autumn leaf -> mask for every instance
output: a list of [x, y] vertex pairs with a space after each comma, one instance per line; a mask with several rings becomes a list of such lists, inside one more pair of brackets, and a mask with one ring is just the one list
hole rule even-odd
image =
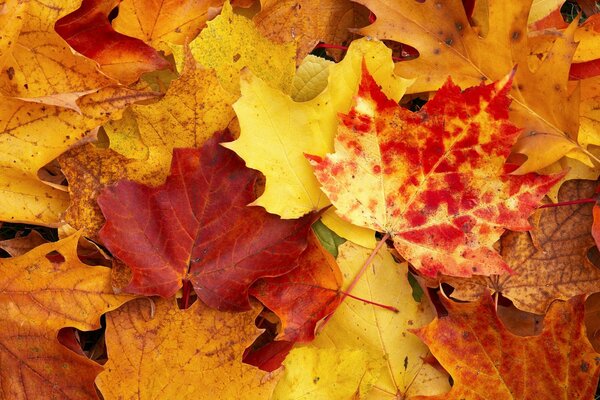
[[269, 374], [241, 362], [241, 354], [260, 332], [253, 325], [257, 312], [229, 313], [212, 310], [198, 301], [186, 310], [179, 310], [174, 299], [138, 299], [108, 314], [106, 336], [109, 359], [104, 372], [99, 375], [96, 382], [105, 400], [118, 399], [234, 399], [242, 393], [244, 399], [267, 399], [276, 381]]
[[20, 256], [32, 250], [36, 247], [40, 245], [44, 244], [48, 242], [39, 232], [35, 230], [31, 230], [28, 234], [21, 236], [17, 236], [12, 239], [4, 240], [0, 241], [0, 248], [8, 253], [12, 257]]
[[[114, 295], [110, 283], [110, 270], [103, 267], [92, 267], [81, 263], [77, 257], [76, 248], [80, 235], [74, 235], [55, 243], [43, 244], [20, 257], [0, 259], [0, 327], [0, 358], [2, 362], [0, 377], [2, 398], [9, 399], [92, 399], [97, 397], [93, 382], [97, 374], [102, 370], [101, 366], [69, 350], [57, 341], [57, 332], [64, 327], [73, 327], [85, 332], [100, 328], [100, 316], [104, 313], [117, 308], [132, 296]], [[54, 257], [50, 260], [51, 253], [60, 257]]]
[[561, 176], [509, 175], [504, 163], [519, 132], [508, 120], [508, 104], [509, 78], [494, 84], [472, 88], [463, 92], [449, 80], [418, 113], [410, 112], [388, 99], [365, 67], [359, 92], [349, 113], [342, 115], [336, 142], [336, 152], [325, 157], [309, 156], [317, 178], [340, 215], [354, 224], [390, 234], [399, 253], [425, 276], [435, 276], [439, 273], [456, 276], [486, 275], [510, 272], [510, 268], [491, 247], [505, 229], [529, 230], [527, 219], [545, 193]]
[[578, 121], [577, 112], [578, 103], [576, 97], [569, 97], [567, 87], [569, 67], [576, 47], [573, 37], [576, 23], [555, 38], [552, 48], [534, 70], [529, 68], [529, 45], [527, 25], [531, 1], [505, 2], [485, 2], [488, 6], [482, 24], [488, 27], [485, 32], [479, 32], [479, 26], [472, 26], [466, 15], [461, 1], [455, 0], [444, 2], [416, 2], [412, 0], [358, 0], [377, 16], [374, 23], [359, 30], [361, 34], [408, 44], [419, 51], [419, 58], [398, 63], [395, 71], [405, 77], [417, 78], [417, 82], [410, 89], [411, 93], [439, 90], [449, 74], [460, 87], [474, 86], [483, 81], [498, 81], [515, 66], [519, 64], [510, 96], [513, 100], [511, 118], [517, 125], [524, 128], [524, 136], [514, 151], [529, 157], [517, 172], [524, 173], [535, 171], [551, 164], [567, 154], [590, 163], [590, 156], [576, 143]]
[[137, 101], [147, 100], [155, 98], [157, 94], [150, 92], [141, 92], [123, 87], [107, 87], [81, 97], [76, 101], [80, 112], [67, 108], [26, 101], [14, 98], [0, 97], [3, 106], [0, 110], [0, 166], [4, 172], [0, 176], [0, 202], [4, 205], [0, 209], [0, 220], [14, 222], [31, 223], [48, 226], [57, 226], [62, 212], [68, 207], [68, 197], [65, 191], [42, 182], [38, 176], [38, 171], [110, 118], [116, 118], [125, 107]]
[[[540, 210], [532, 232], [510, 232], [501, 238], [501, 254], [514, 271], [513, 275], [482, 277], [461, 281], [446, 280], [456, 289], [452, 294], [454, 298], [474, 301], [489, 289], [499, 293], [513, 301], [519, 309], [538, 314], [544, 314], [554, 299], [566, 300], [577, 295], [592, 293], [600, 288], [600, 269], [588, 258], [588, 252], [595, 244], [590, 232], [592, 223], [591, 204], [576, 204]], [[560, 201], [576, 200], [589, 197], [594, 192], [595, 183], [587, 181], [569, 181], [563, 185], [559, 197]]]
[[139, 39], [156, 49], [170, 53], [169, 44], [183, 45], [185, 41], [195, 37], [205, 25], [208, 18], [208, 11], [210, 7], [216, 7], [223, 4], [223, 0], [169, 0], [157, 2], [152, 2], [136, 0], [125, 0], [119, 3], [119, 13], [112, 23], [116, 32]]
[[108, 20], [108, 14], [121, 2], [117, 0], [83, 0], [80, 7], [73, 12], [57, 21], [55, 27], [56, 32], [72, 47], [78, 52], [96, 61], [107, 75], [115, 78], [126, 84], [134, 83], [142, 73], [162, 69], [169, 67], [169, 63], [160, 56], [157, 51], [138, 39], [124, 35], [115, 31]]
[[163, 186], [151, 187], [124, 180], [104, 190], [97, 200], [107, 222], [100, 232], [100, 238], [109, 250], [132, 269], [132, 280], [125, 290], [135, 294], [171, 296], [181, 287], [183, 279], [191, 281], [199, 298], [210, 306], [224, 310], [249, 310], [248, 287], [260, 277], [282, 275], [294, 269], [298, 264], [297, 258], [306, 247], [308, 230], [315, 217], [310, 215], [298, 220], [285, 221], [257, 207], [246, 207], [255, 198], [254, 187], [257, 173], [246, 168], [241, 160], [232, 152], [220, 146], [220, 142], [230, 140], [231, 136], [226, 132], [217, 134], [200, 149], [175, 149], [171, 172]]
[[301, 254], [298, 262], [299, 266], [290, 272], [282, 276], [274, 278], [264, 278], [260, 280], [250, 289], [250, 293], [281, 318], [282, 326], [278, 340], [283, 340], [295, 342], [307, 342], [314, 339], [315, 327], [317, 323], [336, 309], [341, 298], [339, 290], [342, 282], [341, 274], [334, 258], [320, 244], [316, 236], [311, 233], [308, 238], [308, 245], [305, 251]]
[[[339, 307], [313, 342], [292, 351], [290, 362], [284, 362], [286, 370], [275, 392], [275, 398], [282, 399], [300, 398], [311, 393], [328, 393], [332, 383], [348, 388], [342, 393], [359, 393], [362, 399], [392, 399], [419, 394], [438, 394], [448, 390], [447, 376], [423, 361], [429, 350], [407, 330], [427, 324], [434, 317], [434, 311], [424, 298], [420, 304], [413, 300], [411, 287], [407, 279], [407, 264], [396, 264], [388, 250], [382, 250], [376, 257], [373, 264], [351, 293], [368, 301], [398, 308], [398, 313], [353, 299], [346, 299]], [[344, 277], [344, 287], [348, 286], [369, 256], [370, 251], [347, 241], [339, 249], [340, 253], [337, 260]], [[338, 357], [340, 353], [362, 360], [356, 367], [343, 370], [321, 367], [320, 363], [333, 359], [341, 363]], [[339, 399], [346, 398], [340, 392]], [[299, 363], [303, 356], [308, 359]]]
[[520, 337], [508, 332], [497, 317], [490, 296], [486, 295], [476, 303], [457, 303], [450, 301], [443, 302], [450, 315], [435, 320], [425, 327], [414, 331], [427, 344], [434, 355], [453, 377], [454, 385], [448, 394], [428, 397], [417, 396], [414, 400], [453, 399], [529, 399], [552, 398], [585, 399], [593, 398], [600, 370], [600, 357], [591, 346], [586, 336], [583, 322], [584, 312], [582, 295], [565, 302], [557, 302], [552, 305], [545, 319], [542, 333], [536, 336]]
[[[239, 76], [241, 69], [248, 68], [255, 75], [268, 82], [270, 86], [289, 92], [295, 69], [295, 47], [294, 43], [276, 44], [262, 35], [257, 29], [252, 21], [240, 15], [235, 14], [230, 4], [226, 1], [219, 16], [207, 23], [207, 27], [189, 44], [192, 55], [202, 66], [214, 69], [223, 87], [231, 93], [239, 95]], [[174, 53], [177, 58], [182, 59], [182, 54]]]
[[69, 106], [76, 109], [74, 103], [81, 95], [117, 83], [99, 71], [95, 62], [75, 53], [54, 30], [54, 25], [57, 20], [77, 7], [77, 1], [53, 1], [35, 2], [12, 1], [12, 6], [3, 9], [3, 16], [10, 20], [3, 27], [2, 39], [0, 39], [0, 52], [2, 59], [2, 72], [0, 76], [0, 91], [2, 95], [30, 99], [47, 104], [59, 106]]
[[261, 10], [253, 19], [260, 31], [267, 37], [278, 43], [297, 42], [297, 57], [300, 62], [315, 46], [319, 41], [327, 43], [345, 43], [351, 35], [350, 28], [355, 28], [366, 25], [368, 21], [368, 11], [361, 6], [348, 0], [332, 0], [328, 1], [318, 0], [261, 0]]

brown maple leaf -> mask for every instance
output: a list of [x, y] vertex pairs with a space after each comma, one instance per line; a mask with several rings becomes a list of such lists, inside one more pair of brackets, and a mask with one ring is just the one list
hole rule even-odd
[[[456, 289], [451, 295], [457, 299], [468, 300], [475, 300], [485, 291], [489, 289], [510, 299], [521, 310], [539, 314], [544, 314], [552, 301], [556, 299], [566, 300], [576, 295], [593, 293], [600, 288], [600, 269], [594, 265], [588, 256], [590, 249], [594, 247], [594, 241], [590, 233], [592, 214], [592, 204], [575, 204], [565, 206], [540, 209], [534, 221], [534, 229], [530, 232], [510, 232], [504, 235], [500, 242], [502, 256], [515, 271], [514, 275], [479, 277], [467, 280], [444, 279]], [[595, 182], [580, 180], [573, 180], [565, 183], [561, 188], [559, 194], [559, 201], [571, 201], [590, 197], [594, 193]]]
[[530, 228], [527, 218], [547, 191], [561, 177], [530, 174], [519, 176], [509, 175], [510, 167], [503, 164], [519, 134], [519, 129], [508, 121], [510, 77], [493, 84], [471, 88], [463, 92], [449, 80], [418, 113], [410, 112], [386, 97], [368, 71], [363, 67], [363, 77], [358, 94], [349, 113], [342, 116], [335, 142], [335, 152], [324, 157], [309, 157], [322, 188], [343, 218], [355, 224], [390, 234], [399, 253], [425, 275], [434, 277], [439, 273], [457, 276], [486, 275], [510, 272], [510, 268], [491, 247], [505, 229], [526, 230]]

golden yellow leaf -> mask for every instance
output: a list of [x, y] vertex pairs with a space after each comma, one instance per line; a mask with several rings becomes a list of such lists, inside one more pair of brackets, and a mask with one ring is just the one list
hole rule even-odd
[[[5, 57], [0, 76], [0, 93], [4, 95], [29, 98], [41, 98], [55, 96], [64, 96], [68, 93], [73, 93], [76, 99], [82, 93], [116, 83], [99, 71], [97, 65], [94, 61], [73, 52], [69, 45], [53, 30], [56, 20], [79, 7], [77, 0], [51, 0], [43, 2], [20, 2], [12, 18], [18, 19], [9, 24], [12, 35], [20, 15], [22, 24], [18, 37]], [[72, 103], [73, 98], [63, 101]]]
[[2, 399], [74, 399], [93, 398], [95, 391], [93, 384], [95, 377], [102, 368], [97, 364], [82, 356], [77, 355], [60, 344], [57, 339], [58, 330], [64, 327], [73, 327], [85, 331], [100, 329], [100, 315], [112, 310], [133, 297], [114, 295], [110, 284], [110, 269], [102, 267], [91, 267], [80, 262], [75, 251], [80, 235], [76, 234], [58, 242], [40, 245], [22, 256], [0, 260], [0, 274], [3, 278], [0, 288], [0, 358], [3, 362], [0, 375]]
[[[600, 269], [592, 263], [588, 256], [588, 251], [594, 247], [594, 240], [591, 235], [592, 217], [592, 204], [578, 204], [540, 210], [541, 215], [534, 222], [534, 229], [530, 232], [510, 232], [501, 239], [501, 255], [516, 273], [512, 275], [477, 277], [467, 280], [443, 279], [457, 289], [451, 295], [457, 299], [473, 301], [480, 297], [487, 290], [500, 293], [511, 300], [517, 308], [531, 313], [544, 314], [554, 299], [566, 300], [576, 295], [594, 293], [600, 286]], [[596, 184], [589, 181], [573, 180], [564, 184], [560, 190], [559, 201], [567, 201], [588, 198], [593, 195]]]
[[261, 0], [261, 10], [253, 19], [262, 34], [278, 43], [286, 43], [294, 41], [298, 44], [297, 55], [298, 61], [302, 60], [314, 47], [320, 41], [327, 43], [345, 43], [351, 36], [350, 28], [357, 28], [365, 25], [368, 21], [368, 10], [348, 0]]
[[[360, 30], [364, 35], [406, 43], [419, 51], [420, 56], [413, 60], [396, 63], [396, 72], [404, 76], [417, 78], [417, 82], [409, 89], [411, 93], [438, 90], [450, 74], [455, 83], [464, 88], [477, 85], [483, 81], [498, 81], [517, 65], [511, 96], [513, 100], [511, 118], [517, 125], [524, 128], [524, 142], [540, 133], [562, 137], [578, 148], [580, 158], [590, 157], [576, 142], [578, 119], [578, 102], [576, 96], [568, 97], [567, 84], [570, 64], [577, 45], [573, 39], [576, 23], [556, 35], [552, 46], [544, 59], [534, 71], [528, 67], [529, 49], [528, 42], [527, 21], [531, 3], [527, 1], [487, 2], [488, 31], [481, 37], [477, 27], [472, 27], [464, 12], [462, 2], [458, 0], [442, 2], [438, 1], [390, 0], [358, 0], [378, 17], [374, 23]], [[520, 152], [530, 157], [516, 173], [525, 173], [538, 170], [551, 164], [571, 151], [567, 146], [555, 145], [551, 151], [522, 143]]]
[[162, 398], [167, 399], [234, 399], [238, 398], [263, 400], [269, 398], [275, 384], [271, 375], [241, 362], [244, 349], [251, 344], [259, 332], [253, 325], [257, 312], [231, 313], [212, 310], [199, 301], [186, 310], [178, 309], [175, 299], [138, 299], [107, 315], [106, 343], [109, 360], [105, 366], [105, 371], [98, 376], [96, 383], [105, 400], [137, 400]]
[[[449, 389], [447, 376], [422, 360], [428, 355], [428, 348], [415, 336], [408, 331], [422, 326], [433, 320], [435, 313], [425, 297], [418, 303], [413, 300], [411, 287], [407, 279], [407, 264], [396, 264], [386, 248], [380, 252], [352, 292], [352, 295], [374, 302], [398, 308], [398, 313], [356, 300], [347, 298], [338, 308], [314, 341], [305, 347], [326, 351], [321, 357], [326, 357], [331, 350], [342, 351], [367, 351], [369, 361], [379, 366], [379, 370], [365, 371], [375, 377], [369, 388], [361, 387], [360, 399], [395, 399], [418, 394], [436, 394], [443, 393]], [[369, 255], [370, 251], [347, 241], [339, 247], [338, 263], [344, 277], [346, 287], [358, 272]], [[353, 381], [356, 372], [351, 369], [346, 371], [336, 371], [338, 382], [343, 382], [347, 379]], [[282, 379], [289, 379], [288, 375], [299, 374], [286, 365], [286, 369]], [[311, 371], [319, 367], [308, 363], [296, 366]], [[310, 386], [313, 381], [297, 381], [298, 385], [305, 388]], [[359, 389], [360, 379], [356, 385], [354, 391]]]
[[[232, 105], [236, 99], [235, 95], [223, 89], [213, 70], [197, 68], [192, 64], [185, 70], [180, 78], [173, 81], [164, 97], [158, 102], [148, 105], [138, 105], [131, 107], [137, 123], [127, 119], [122, 123], [126, 125], [126, 129], [108, 129], [109, 139], [116, 144], [121, 155], [137, 160], [131, 164], [130, 179], [150, 184], [158, 184], [166, 178], [170, 168], [173, 147], [199, 147], [217, 131], [225, 129], [234, 116]], [[135, 170], [140, 171], [136, 175]]]
[[170, 53], [169, 43], [182, 45], [186, 41], [195, 38], [208, 19], [208, 11], [210, 7], [216, 7], [222, 4], [223, 0], [166, 0], [158, 1], [136, 0], [124, 0], [119, 5], [119, 12], [112, 25], [116, 31], [142, 40], [159, 50]]
[[410, 82], [394, 75], [390, 51], [380, 42], [363, 39], [352, 43], [344, 61], [331, 65], [329, 72], [329, 85], [318, 96], [307, 102], [296, 102], [287, 94], [270, 86], [254, 75], [247, 74], [242, 81], [242, 97], [233, 105], [240, 123], [241, 131], [239, 139], [225, 145], [243, 158], [249, 167], [260, 170], [266, 177], [265, 192], [252, 204], [262, 206], [270, 212], [286, 218], [295, 218], [328, 205], [329, 201], [322, 192], [304, 153], [324, 156], [333, 150], [333, 138], [337, 130], [337, 113], [348, 111], [359, 82], [363, 57], [386, 94], [396, 100], [400, 99]]
[[283, 363], [286, 372], [278, 383], [271, 399], [276, 400], [308, 399], [315, 400], [346, 400], [354, 398], [355, 394], [361, 395], [369, 391], [378, 377], [377, 374], [382, 366], [384, 360], [372, 360], [364, 349], [328, 348], [301, 347], [292, 350], [287, 356]]
[[70, 109], [5, 97], [0, 98], [2, 105], [0, 112], [0, 167], [2, 171], [0, 178], [0, 220], [14, 222], [32, 223], [40, 225], [55, 226], [59, 223], [60, 215], [68, 206], [68, 195], [62, 190], [43, 183], [37, 176], [38, 170], [58, 156], [112, 116], [117, 114], [127, 106], [137, 101], [155, 98], [153, 93], [135, 91], [122, 87], [108, 87], [82, 97], [76, 102], [82, 113]]
[[[205, 67], [214, 69], [223, 87], [230, 92], [239, 95], [239, 83], [240, 71], [246, 67], [255, 75], [268, 82], [272, 86], [287, 93], [290, 91], [295, 69], [295, 45], [291, 43], [280, 45], [274, 43], [260, 34], [252, 21], [240, 15], [234, 14], [230, 2], [225, 2], [220, 15], [208, 23], [197, 38], [190, 43], [191, 53], [198, 62]], [[182, 57], [174, 52], [176, 59]]]
[[[24, 20], [25, 12], [28, 6], [28, 3], [22, 0], [7, 0], [2, 2], [2, 14], [0, 14], [0, 26], [2, 26], [2, 35], [0, 35], [0, 69], [4, 71], [3, 67], [6, 58], [15, 44], [22, 27]], [[14, 74], [14, 69], [10, 71], [6, 70], [6, 74]]]

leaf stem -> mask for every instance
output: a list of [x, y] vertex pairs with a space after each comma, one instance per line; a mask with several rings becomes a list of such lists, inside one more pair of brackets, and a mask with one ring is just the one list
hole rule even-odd
[[371, 263], [382, 247], [390, 236], [387, 232], [378, 243], [371, 253], [368, 258], [363, 265], [360, 270], [348, 286], [342, 297], [340, 302], [343, 302], [345, 298], [349, 295], [358, 283], [360, 279], [364, 274]]
[[187, 309], [189, 306], [190, 297], [192, 286], [191, 282], [189, 280], [185, 280], [183, 281], [182, 292], [182, 297], [181, 301], [182, 305], [182, 309]]
[[564, 206], [580, 204], [592, 203], [596, 203], [598, 201], [595, 199], [591, 198], [587, 198], [585, 199], [581, 199], [569, 201], [553, 203], [545, 204], [538, 207], [539, 208], [547, 208]]
[[341, 292], [343, 295], [362, 302], [385, 309], [397, 313], [400, 311], [395, 307], [391, 306], [380, 303], [375, 302], [362, 298], [358, 297], [346, 292], [342, 291]]

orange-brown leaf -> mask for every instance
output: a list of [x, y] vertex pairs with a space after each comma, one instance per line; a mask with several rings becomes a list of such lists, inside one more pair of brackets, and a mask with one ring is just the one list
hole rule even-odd
[[510, 268], [491, 247], [505, 229], [529, 230], [527, 218], [541, 198], [559, 177], [530, 174], [519, 176], [509, 175], [510, 169], [504, 163], [519, 133], [519, 129], [508, 121], [510, 79], [485, 86], [474, 87], [463, 92], [449, 80], [418, 113], [410, 112], [386, 97], [365, 68], [359, 92], [349, 113], [342, 116], [335, 142], [335, 153], [329, 154], [323, 159], [311, 157], [317, 179], [341, 216], [354, 224], [390, 234], [399, 253], [425, 275], [434, 277], [439, 273], [456, 276], [500, 274], [510, 272]]
[[413, 400], [455, 399], [492, 400], [593, 399], [600, 372], [600, 354], [596, 353], [587, 339], [583, 322], [584, 314], [584, 296], [576, 297], [567, 302], [555, 302], [545, 318], [543, 331], [538, 336], [520, 337], [512, 334], [502, 324], [496, 315], [491, 297], [487, 295], [477, 302], [461, 304], [449, 301], [444, 302], [450, 315], [435, 320], [427, 326], [414, 331], [429, 347], [434, 355], [453, 377], [454, 385], [448, 394], [429, 397], [418, 397]]
[[245, 349], [259, 333], [253, 323], [257, 313], [253, 311], [242, 313], [231, 313], [215, 311], [198, 301], [186, 310], [178, 310], [175, 299], [138, 299], [107, 315], [106, 341], [109, 360], [106, 365], [106, 371], [98, 376], [97, 384], [105, 400], [138, 399], [237, 399], [268, 399], [275, 383], [270, 375], [242, 362], [242, 355]]
[[114, 295], [110, 283], [110, 269], [102, 267], [92, 267], [81, 263], [77, 257], [76, 250], [79, 235], [74, 235], [58, 242], [41, 245], [22, 256], [0, 260], [0, 343], [0, 398], [6, 399], [95, 399], [96, 393], [93, 382], [102, 367], [86, 358], [72, 352], [57, 341], [58, 330], [65, 327], [73, 327], [84, 331], [98, 329], [100, 325], [100, 315], [114, 309], [132, 297]]

